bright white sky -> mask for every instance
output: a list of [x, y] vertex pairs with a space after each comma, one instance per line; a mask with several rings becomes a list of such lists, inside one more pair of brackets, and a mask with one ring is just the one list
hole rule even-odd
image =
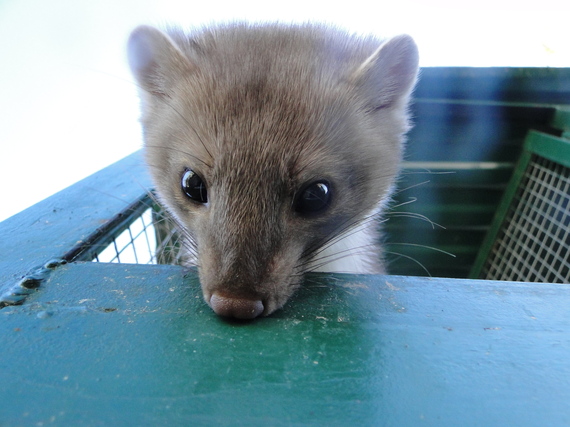
[[415, 38], [420, 48], [422, 66], [541, 66], [570, 67], [570, 0], [517, 1], [493, 0], [466, 1], [456, 0], [422, 0], [372, 1], [350, 0], [343, 2], [296, 0], [281, 2], [237, 0], [178, 1], [172, 0], [0, 0], [0, 178], [2, 193], [0, 200], [0, 221], [135, 151], [141, 147], [136, 91], [126, 66], [124, 48], [129, 31], [140, 23], [160, 25], [171, 22], [186, 26], [237, 19], [256, 21], [323, 21], [336, 24], [356, 32], [377, 34], [384, 37], [406, 32]]

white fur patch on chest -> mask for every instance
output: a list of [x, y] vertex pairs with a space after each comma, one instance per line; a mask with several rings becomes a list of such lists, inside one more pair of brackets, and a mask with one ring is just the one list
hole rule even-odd
[[313, 267], [309, 271], [322, 272], [331, 272], [361, 274], [383, 273], [382, 264], [379, 251], [378, 233], [374, 229], [375, 224], [374, 222], [370, 223], [362, 224], [345, 232], [342, 236], [336, 238], [333, 244], [328, 245], [321, 251], [316, 254], [313, 260]]

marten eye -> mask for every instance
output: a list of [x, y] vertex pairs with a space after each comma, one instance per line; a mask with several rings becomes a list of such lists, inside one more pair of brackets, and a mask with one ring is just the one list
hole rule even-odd
[[196, 173], [192, 169], [188, 169], [182, 174], [181, 187], [184, 194], [194, 201], [200, 203], [207, 203], [207, 191], [206, 186], [202, 178]]
[[298, 213], [304, 215], [309, 215], [318, 213], [326, 209], [330, 205], [331, 197], [330, 185], [327, 181], [321, 180], [309, 184], [303, 188], [298, 194], [294, 203], [294, 210]]

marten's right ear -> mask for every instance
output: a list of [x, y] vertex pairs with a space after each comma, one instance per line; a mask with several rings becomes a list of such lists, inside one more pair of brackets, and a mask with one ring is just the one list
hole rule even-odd
[[139, 26], [132, 32], [128, 41], [128, 59], [131, 70], [141, 87], [148, 93], [162, 97], [170, 97], [175, 81], [185, 74], [191, 71], [194, 67], [176, 45], [172, 39], [158, 29], [148, 26]]

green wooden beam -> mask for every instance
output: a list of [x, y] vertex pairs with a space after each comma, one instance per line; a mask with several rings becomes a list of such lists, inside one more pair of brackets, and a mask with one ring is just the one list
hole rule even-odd
[[570, 317], [566, 314], [570, 301], [570, 287], [563, 286], [385, 276], [310, 275], [304, 287], [288, 305], [273, 316], [246, 323], [227, 322], [215, 315], [203, 301], [195, 273], [175, 266], [152, 266], [86, 263], [73, 263], [58, 267], [45, 284], [22, 305], [0, 309], [0, 333], [3, 340], [0, 399], [3, 425], [137, 425], [253, 426], [328, 425], [332, 426], [485, 425], [564, 425], [570, 418]]
[[70, 261], [92, 242], [123, 221], [126, 213], [148, 194], [150, 187], [150, 180], [143, 165], [141, 153], [137, 152], [8, 219], [0, 223], [0, 308], [4, 302], [16, 302], [26, 294], [13, 295], [22, 290], [18, 284], [23, 280], [33, 287], [43, 280], [57, 263]]

